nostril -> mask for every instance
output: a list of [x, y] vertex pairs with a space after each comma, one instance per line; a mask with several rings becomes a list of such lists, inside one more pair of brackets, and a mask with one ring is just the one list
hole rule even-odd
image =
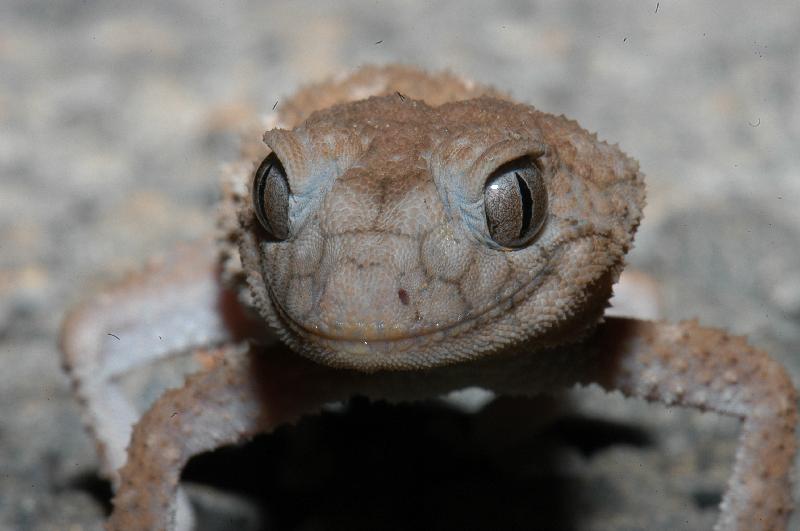
[[405, 289], [401, 288], [398, 291], [398, 296], [401, 303], [406, 306], [409, 304], [409, 295], [408, 293]]

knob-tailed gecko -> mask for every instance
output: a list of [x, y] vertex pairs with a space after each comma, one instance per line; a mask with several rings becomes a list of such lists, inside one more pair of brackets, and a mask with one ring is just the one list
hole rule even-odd
[[[789, 474], [795, 449], [796, 391], [782, 366], [741, 338], [691, 322], [677, 324], [602, 316], [642, 215], [644, 179], [635, 161], [570, 120], [515, 102], [499, 91], [445, 73], [430, 74], [406, 67], [365, 67], [350, 76], [305, 88], [283, 103], [263, 139], [266, 146], [246, 145], [247, 160], [232, 166], [224, 184], [219, 237], [179, 249], [140, 273], [98, 294], [69, 313], [62, 332], [63, 358], [115, 494], [110, 529], [167, 529], [192, 527], [192, 513], [178, 483], [182, 467], [193, 455], [267, 431], [355, 394], [397, 401], [423, 399], [476, 385], [497, 393], [531, 395], [575, 385], [595, 384], [648, 400], [709, 410], [742, 419], [741, 442], [716, 530], [784, 530], [792, 507]], [[213, 350], [211, 361], [180, 388], [166, 392], [147, 412], [138, 412], [119, 390], [118, 377], [137, 367], [191, 348]], [[125, 342], [109, 337], [108, 331], [124, 332]]]

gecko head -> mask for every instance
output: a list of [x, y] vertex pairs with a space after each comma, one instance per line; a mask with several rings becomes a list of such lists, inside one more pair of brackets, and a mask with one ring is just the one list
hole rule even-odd
[[343, 104], [315, 113], [294, 130], [269, 130], [263, 137], [271, 152], [249, 177], [250, 191], [239, 204], [239, 250], [254, 304], [292, 348], [322, 363], [368, 371], [430, 367], [517, 349], [537, 349], [577, 339], [599, 320], [632, 241], [644, 200], [643, 181], [636, 162], [568, 120], [497, 98], [483, 97], [431, 107], [420, 100], [392, 95]]

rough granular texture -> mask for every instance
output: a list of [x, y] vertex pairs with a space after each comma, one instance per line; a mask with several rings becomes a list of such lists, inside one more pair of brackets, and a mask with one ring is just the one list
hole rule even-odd
[[[701, 323], [728, 328], [783, 362], [796, 382], [800, 373], [800, 279], [797, 274], [797, 148], [799, 137], [794, 75], [799, 54], [797, 5], [783, 5], [767, 10], [749, 1], [696, 5], [642, 4], [636, 7], [564, 2], [437, 2], [292, 4], [290, 8], [213, 2], [104, 4], [88, 2], [42, 3], [8, 0], [0, 22], [0, 330], [0, 527], [18, 529], [100, 528], [109, 488], [97, 479], [98, 462], [58, 362], [56, 336], [65, 308], [177, 242], [206, 235], [213, 229], [220, 162], [237, 158], [239, 121], [288, 104], [287, 95], [301, 83], [354, 68], [364, 62], [402, 61], [432, 69], [446, 68], [509, 90], [516, 98], [573, 118], [636, 155], [648, 177], [649, 203], [630, 263], [656, 277], [663, 294], [662, 316], [675, 320], [698, 315]], [[394, 469], [386, 475], [407, 480], [398, 487], [407, 495], [422, 483], [408, 475], [420, 461], [439, 482], [455, 480], [466, 465], [479, 481], [460, 491], [477, 497], [442, 503], [448, 521], [459, 522], [455, 508], [466, 504], [476, 509], [462, 525], [489, 522], [500, 512], [527, 522], [549, 513], [549, 527], [581, 529], [710, 529], [733, 459], [739, 424], [719, 417], [624, 400], [591, 389], [570, 394], [563, 420], [543, 429], [561, 443], [536, 466], [520, 469], [515, 436], [528, 416], [506, 400], [471, 415], [424, 405], [402, 408], [355, 403], [343, 417], [333, 414], [265, 439], [267, 466], [291, 469], [269, 484], [274, 493], [289, 492], [299, 482], [314, 492], [315, 478], [291, 449], [342, 447], [312, 454], [321, 469], [336, 471], [352, 441], [371, 441], [355, 425], [383, 418]], [[289, 517], [298, 526], [311, 520], [331, 522], [340, 507], [329, 491], [316, 491], [325, 503], [294, 504], [273, 495], [261, 506], [268, 519]], [[358, 447], [362, 478], [377, 505], [390, 487], [370, 473], [389, 464], [365, 460], [376, 443]], [[197, 498], [212, 515], [250, 514], [219, 491], [204, 489]], [[220, 486], [219, 454], [195, 463], [195, 479], [213, 469]], [[429, 453], [439, 440], [448, 442], [433, 462], [412, 451], [422, 439]], [[126, 383], [154, 399], [160, 392], [150, 377]], [[183, 380], [163, 366], [153, 373], [173, 387]], [[533, 506], [519, 476], [528, 477], [542, 504]], [[657, 442], [631, 445], [631, 430]], [[574, 441], [578, 434], [599, 449], [589, 453]], [[251, 457], [246, 448], [222, 456]], [[246, 464], [236, 471], [243, 477], [255, 467]], [[524, 453], [541, 438], [527, 437]], [[488, 460], [495, 472], [481, 477]]]

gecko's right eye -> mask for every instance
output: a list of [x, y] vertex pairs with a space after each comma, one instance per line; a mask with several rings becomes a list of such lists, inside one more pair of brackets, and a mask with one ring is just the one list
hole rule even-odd
[[547, 192], [541, 172], [533, 159], [527, 155], [501, 165], [487, 179], [484, 190], [484, 206], [487, 225], [491, 238], [499, 245], [508, 248], [520, 248], [528, 244], [541, 229], [546, 219], [548, 198]]
[[272, 152], [261, 163], [255, 174], [252, 189], [252, 200], [256, 216], [265, 230], [277, 240], [286, 240], [289, 235], [289, 221], [288, 216], [290, 191], [284, 167], [276, 155]]

